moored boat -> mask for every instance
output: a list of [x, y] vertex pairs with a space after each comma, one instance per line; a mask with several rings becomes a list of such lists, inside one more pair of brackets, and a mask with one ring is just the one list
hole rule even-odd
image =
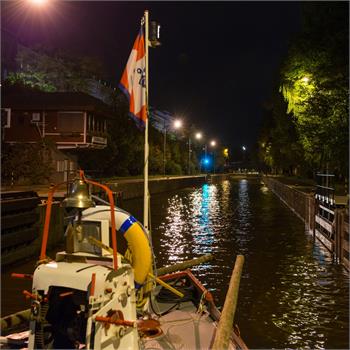
[[[50, 222], [50, 194], [48, 201], [48, 205], [40, 258], [34, 272], [32, 290], [23, 292], [31, 301], [31, 309], [29, 317], [29, 332], [1, 339], [6, 347], [23, 345], [31, 349], [72, 349], [76, 348], [99, 349], [214, 349], [221, 314], [215, 305], [212, 294], [206, 289], [187, 267], [208, 260], [210, 256], [183, 264], [157, 269], [154, 264], [153, 253], [151, 241], [145, 229], [133, 216], [114, 205], [110, 190], [105, 186], [87, 179], [80, 172], [80, 178], [76, 179], [71, 187], [70, 195], [64, 201], [65, 205], [75, 211], [74, 219], [68, 226], [65, 233], [66, 246], [64, 251], [58, 253], [53, 261], [46, 256], [46, 245], [48, 238]], [[110, 205], [94, 205], [87, 188], [88, 183], [104, 188], [111, 200]], [[238, 329], [231, 325], [227, 349], [247, 349], [240, 336]], [[117, 252], [117, 235], [125, 237], [128, 248], [123, 255]]]

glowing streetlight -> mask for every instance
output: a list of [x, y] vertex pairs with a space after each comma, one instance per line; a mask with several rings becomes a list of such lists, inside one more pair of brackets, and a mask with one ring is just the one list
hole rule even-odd
[[178, 119], [176, 119], [173, 124], [174, 128], [177, 129], [181, 128], [182, 126], [182, 120]]
[[211, 146], [214, 147], [216, 146], [216, 141], [214, 140], [213, 139], [210, 143]]
[[[166, 121], [164, 118], [164, 128], [163, 126], [164, 135], [163, 154], [163, 174], [165, 177], [166, 169], [166, 150], [167, 134], [167, 130]], [[182, 120], [180, 119], [175, 119], [172, 123], [170, 127], [170, 128], [172, 127], [175, 129], [180, 129], [183, 125]]]
[[202, 138], [202, 133], [198, 132], [195, 134], [195, 138], [198, 140]]
[[40, 7], [45, 6], [47, 4], [48, 0], [27, 0], [30, 4], [35, 6]]
[[302, 81], [307, 84], [308, 82], [309, 84], [310, 78], [306, 76], [302, 78]]
[[242, 150], [245, 151], [246, 151], [246, 147], [244, 146], [242, 146]]

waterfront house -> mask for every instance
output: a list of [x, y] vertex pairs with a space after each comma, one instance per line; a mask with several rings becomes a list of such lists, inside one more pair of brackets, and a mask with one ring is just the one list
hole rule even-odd
[[107, 120], [113, 117], [111, 111], [107, 105], [97, 98], [81, 92], [48, 92], [24, 90], [2, 94], [2, 100], [1, 116], [2, 122], [2, 139], [3, 143], [17, 144], [35, 143], [45, 140], [54, 145], [53, 155], [54, 167], [56, 171], [55, 180], [67, 180], [67, 174], [77, 169], [76, 158], [72, 155], [72, 151], [79, 148], [102, 149], [107, 146]]

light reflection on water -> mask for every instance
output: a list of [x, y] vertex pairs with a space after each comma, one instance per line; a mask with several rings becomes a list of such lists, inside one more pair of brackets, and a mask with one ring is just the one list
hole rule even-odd
[[156, 203], [157, 213], [153, 219], [153, 239], [159, 267], [175, 261], [181, 261], [208, 253], [214, 254], [215, 261], [193, 268], [196, 274], [207, 287], [212, 290], [219, 304], [223, 304], [236, 254], [245, 254], [244, 272], [242, 276], [236, 320], [240, 327], [243, 337], [250, 348], [349, 348], [348, 331], [349, 293], [348, 280], [341, 267], [332, 264], [331, 258], [325, 249], [318, 243], [313, 244], [311, 236], [305, 233], [303, 224], [264, 186], [256, 181], [241, 180], [237, 182], [225, 181], [219, 184], [206, 184], [199, 188], [181, 191], [171, 195], [159, 195], [152, 198]]

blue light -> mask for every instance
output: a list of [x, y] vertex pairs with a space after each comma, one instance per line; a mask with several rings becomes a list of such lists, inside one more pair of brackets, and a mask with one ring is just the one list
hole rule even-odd
[[209, 158], [204, 158], [203, 161], [205, 165], [208, 165], [210, 162]]

